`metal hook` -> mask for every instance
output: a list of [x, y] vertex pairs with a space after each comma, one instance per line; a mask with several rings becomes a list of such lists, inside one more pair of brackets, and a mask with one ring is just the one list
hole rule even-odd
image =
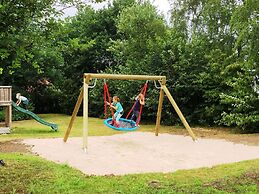
[[96, 78], [93, 85], [88, 85], [88, 89], [89, 88], [91, 89], [95, 87], [97, 82], [97, 78]]
[[[156, 89], [160, 89], [162, 88], [158, 86], [157, 87], [156, 80], [154, 80], [154, 84]], [[158, 82], [159, 82], [159, 81], [158, 80]]]

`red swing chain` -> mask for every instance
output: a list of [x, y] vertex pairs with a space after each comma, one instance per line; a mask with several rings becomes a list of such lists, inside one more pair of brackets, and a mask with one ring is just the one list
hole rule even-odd
[[105, 108], [104, 110], [105, 112], [104, 113], [107, 118], [107, 110], [106, 105], [107, 97], [109, 102], [110, 106], [110, 110], [112, 115], [112, 119], [114, 122], [114, 112], [112, 108], [111, 107], [112, 103], [111, 102], [110, 95], [108, 89], [107, 83], [105, 81], [104, 84], [104, 102], [105, 106], [104, 104]]
[[[137, 102], [137, 101], [136, 99], [132, 107], [128, 113], [126, 117], [127, 120], [128, 118], [132, 112]], [[143, 87], [140, 93], [143, 93], [144, 89], [144, 87]], [[144, 84], [144, 86], [145, 86], [145, 85]]]
[[[143, 105], [141, 103], [140, 108], [140, 109], [138, 117], [136, 124], [137, 125], [138, 125], [141, 119], [142, 109], [143, 109]], [[146, 82], [143, 89], [144, 89], [143, 93], [144, 99], [146, 94], [147, 88], [147, 82]]]
[[[142, 89], [140, 93], [142, 93], [145, 98], [147, 87], [148, 81], [147, 81]], [[139, 124], [142, 112], [142, 108], [143, 104], [142, 106], [141, 104], [139, 113], [136, 124]], [[137, 100], [136, 100], [133, 105], [131, 109], [127, 115], [126, 118], [127, 120], [128, 118], [132, 112], [137, 102]]]

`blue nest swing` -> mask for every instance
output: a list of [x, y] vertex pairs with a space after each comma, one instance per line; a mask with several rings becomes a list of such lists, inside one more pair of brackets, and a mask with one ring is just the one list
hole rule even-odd
[[138, 129], [138, 127], [134, 121], [132, 120], [127, 119], [123, 118], [120, 118], [119, 121], [119, 127], [117, 127], [113, 125], [113, 121], [112, 118], [107, 118], [109, 119], [104, 120], [104, 124], [110, 128], [115, 129], [113, 130], [124, 131], [134, 131]]
[[[122, 131], [133, 131], [138, 129], [139, 128], [138, 124], [140, 121], [140, 119], [142, 111], [142, 105], [140, 106], [139, 115], [136, 123], [134, 120], [127, 119], [133, 110], [136, 104], [136, 100], [126, 118], [120, 118], [119, 121], [119, 126], [114, 126], [114, 122], [113, 118], [109, 118], [105, 120], [104, 119], [104, 124], [108, 127], [115, 130]], [[106, 80], [104, 83], [104, 112], [105, 116], [107, 115], [106, 110], [106, 103], [108, 99], [111, 105], [110, 96], [107, 83], [106, 84]], [[141, 91], [144, 95], [145, 96], [147, 88], [147, 84], [148, 82], [147, 80], [144, 86]], [[110, 108], [112, 115], [114, 115], [114, 112]]]

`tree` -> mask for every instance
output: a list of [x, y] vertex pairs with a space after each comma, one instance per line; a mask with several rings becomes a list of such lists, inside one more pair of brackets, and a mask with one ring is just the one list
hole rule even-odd
[[[63, 22], [61, 32], [57, 39], [57, 43], [61, 45], [62, 54], [64, 58], [64, 67], [62, 68], [64, 73], [64, 82], [62, 88], [65, 94], [62, 106], [64, 112], [71, 112], [76, 101], [82, 82], [83, 73], [88, 72], [96, 73], [97, 72], [104, 71], [107, 67], [116, 66], [118, 63], [110, 50], [108, 50], [112, 40], [116, 40], [119, 36], [117, 32], [116, 21], [121, 11], [125, 7], [134, 3], [134, 0], [129, 0], [125, 1], [117, 0], [110, 4], [107, 8], [95, 11], [95, 10], [88, 6], [81, 7], [77, 15], [68, 19]], [[99, 111], [98, 107], [96, 110]], [[95, 113], [94, 115], [99, 115]]]
[[5, 1], [1, 1], [0, 8], [0, 49], [0, 56], [1, 54], [0, 63], [1, 65], [0, 70], [0, 74], [2, 74], [1, 79], [2, 84], [7, 83], [6, 79], [11, 75], [18, 69], [22, 68], [22, 63], [26, 63], [33, 69], [39, 70], [39, 65], [33, 62], [33, 58], [34, 56], [31, 52], [34, 42], [33, 43], [34, 38], [33, 36], [35, 31], [31, 32], [31, 31], [36, 24], [46, 29], [48, 24], [51, 19], [51, 15], [54, 14], [53, 8], [51, 6], [53, 2], [48, 0], [38, 1], [17, 1], [13, 2], [4, 0]]
[[259, 55], [259, 38], [258, 34], [259, 26], [258, 22], [259, 18], [258, 14], [259, 6], [259, 2], [252, 0], [246, 0], [238, 6], [231, 19], [231, 26], [236, 36], [235, 46], [233, 49], [234, 52], [231, 58], [235, 58], [235, 62], [231, 63], [224, 71], [224, 75], [228, 75], [225, 83], [230, 87], [230, 90], [221, 92], [221, 103], [226, 105], [227, 109], [222, 114], [221, 123], [230, 126], [232, 125], [237, 126], [244, 130], [251, 132], [258, 132], [259, 120], [259, 96], [257, 92], [257, 88], [254, 88], [255, 79], [259, 72], [258, 64], [259, 60], [258, 53]]
[[13, 91], [15, 92], [19, 91], [32, 98], [36, 105], [37, 94], [42, 92], [38, 91], [37, 92], [39, 80], [44, 79], [51, 80], [52, 84], [60, 77], [60, 65], [62, 67], [63, 59], [61, 54], [54, 44], [54, 32], [58, 26], [56, 18], [55, 17], [60, 13], [52, 6], [58, 2], [65, 4], [74, 4], [80, 2], [77, 0], [60, 0], [62, 1], [50, 0], [35, 1], [27, 0], [9, 1], [3, 0], [0, 4], [0, 76], [0, 85], [13, 85]]
[[[183, 55], [184, 61], [188, 60], [191, 69], [187, 70], [186, 79], [191, 80], [191, 85], [198, 88], [200, 93], [194, 93], [198, 98], [198, 102], [194, 103], [193, 110], [201, 109], [198, 113], [198, 121], [206, 123], [215, 123], [240, 127], [247, 130], [254, 130], [258, 124], [258, 99], [257, 94], [253, 90], [252, 84], [255, 76], [259, 75], [256, 65], [258, 61], [258, 30], [258, 2], [251, 0], [241, 2], [236, 0], [227, 1], [215, 0], [207, 0], [199, 1], [187, 0], [185, 1], [176, 1], [172, 16], [172, 26], [179, 31], [184, 31], [183, 35], [188, 40], [187, 43], [191, 49], [184, 50]], [[200, 67], [196, 73], [195, 79], [191, 79], [192, 72], [195, 68], [194, 64], [199, 64]], [[179, 65], [180, 71], [186, 66], [184, 62]], [[196, 58], [199, 53], [203, 54]], [[195, 51], [200, 48], [198, 53]], [[185, 106], [191, 103], [189, 101]]]

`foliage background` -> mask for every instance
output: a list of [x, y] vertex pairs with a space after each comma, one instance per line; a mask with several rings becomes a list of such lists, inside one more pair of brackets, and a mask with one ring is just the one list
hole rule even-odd
[[[163, 17], [149, 1], [141, 0], [115, 0], [106, 8], [99, 10], [95, 10], [78, 0], [69, 0], [57, 1], [53, 0], [35, 1], [24, 0], [13, 3], [3, 0], [0, 5], [0, 85], [12, 85], [14, 94], [19, 91], [25, 96], [29, 97], [34, 106], [36, 113], [71, 113], [82, 85], [82, 76], [84, 72], [159, 75], [167, 76], [167, 85], [183, 113], [192, 125], [216, 125], [233, 126], [246, 132], [259, 132], [259, 91], [258, 86], [259, 34], [259, 2], [255, 0], [203, 0], [199, 1], [189, 0], [183, 1], [179, 0], [171, 1], [172, 8], [170, 22], [165, 21]], [[120, 95], [125, 110], [129, 110], [135, 96], [140, 90], [144, 82], [120, 81], [108, 81], [111, 95]], [[95, 89], [90, 91], [90, 116], [103, 117], [103, 81], [99, 80]], [[152, 122], [156, 116], [158, 97], [158, 92], [154, 87], [150, 82], [142, 119]], [[53, 7], [58, 4], [65, 6], [76, 5], [79, 10], [77, 15], [63, 20], [57, 19], [59, 14]], [[176, 124], [180, 122], [170, 104], [165, 99], [163, 109], [162, 123], [167, 124]]]

